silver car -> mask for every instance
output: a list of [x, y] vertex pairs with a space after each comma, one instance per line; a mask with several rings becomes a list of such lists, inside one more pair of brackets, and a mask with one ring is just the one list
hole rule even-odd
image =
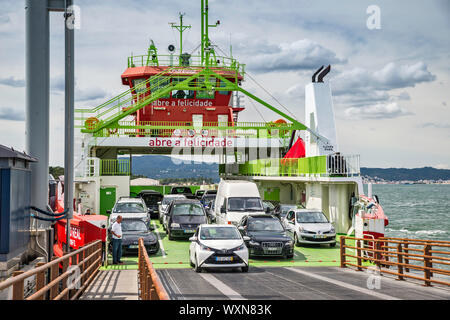
[[309, 209], [292, 209], [287, 214], [285, 218], [283, 218], [282, 223], [286, 230], [293, 238], [296, 245], [305, 244], [328, 244], [333, 248], [336, 244], [336, 234], [334, 226], [328, 220], [324, 213], [319, 210]]

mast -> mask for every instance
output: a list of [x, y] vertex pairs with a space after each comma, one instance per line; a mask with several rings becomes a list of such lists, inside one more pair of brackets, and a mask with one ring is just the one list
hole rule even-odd
[[214, 49], [210, 47], [209, 32], [209, 27], [217, 27], [220, 23], [219, 19], [214, 25], [209, 25], [208, 8], [209, 10], [208, 4], [208, 0], [201, 0], [201, 57], [202, 65], [204, 64], [209, 65], [209, 55]]
[[180, 25], [175, 25], [175, 23], [170, 23], [172, 28], [174, 28], [178, 30], [180, 34], [180, 62], [181, 60], [182, 51], [183, 37], [183, 33], [186, 29], [191, 28], [191, 25], [183, 25], [183, 16], [186, 14], [180, 12], [179, 15], [180, 21]]

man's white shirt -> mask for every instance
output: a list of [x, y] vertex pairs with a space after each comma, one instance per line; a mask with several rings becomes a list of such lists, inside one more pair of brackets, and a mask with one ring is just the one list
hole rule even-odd
[[[122, 237], [122, 230], [121, 223], [120, 225], [117, 221], [113, 223], [112, 228], [112, 232], [113, 232], [117, 235], [121, 237]], [[112, 238], [115, 239], [122, 239], [117, 237], [116, 237], [113, 233], [112, 236]]]

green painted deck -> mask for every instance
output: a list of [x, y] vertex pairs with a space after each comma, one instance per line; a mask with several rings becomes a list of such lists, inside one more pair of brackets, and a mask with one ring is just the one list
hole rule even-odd
[[[251, 257], [249, 261], [251, 266], [260, 267], [278, 267], [301, 266], [340, 266], [340, 250], [338, 242], [334, 248], [327, 245], [312, 245], [295, 247], [294, 259], [285, 259], [281, 257]], [[148, 256], [156, 269], [175, 268], [190, 268], [189, 257], [189, 248], [190, 242], [186, 240], [169, 241], [167, 236], [158, 220], [152, 220], [152, 224], [156, 226], [155, 232], [157, 232], [162, 242], [161, 250], [157, 254]], [[129, 256], [122, 256], [123, 265], [110, 265], [101, 268], [103, 270], [130, 270], [137, 269], [137, 257]], [[112, 262], [112, 257], [109, 255], [108, 263]]]

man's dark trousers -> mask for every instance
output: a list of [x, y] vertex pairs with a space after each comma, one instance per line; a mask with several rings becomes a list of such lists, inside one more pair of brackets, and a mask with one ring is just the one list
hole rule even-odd
[[112, 250], [113, 260], [113, 264], [118, 264], [120, 261], [122, 254], [122, 239], [114, 239], [113, 237], [112, 242]]

